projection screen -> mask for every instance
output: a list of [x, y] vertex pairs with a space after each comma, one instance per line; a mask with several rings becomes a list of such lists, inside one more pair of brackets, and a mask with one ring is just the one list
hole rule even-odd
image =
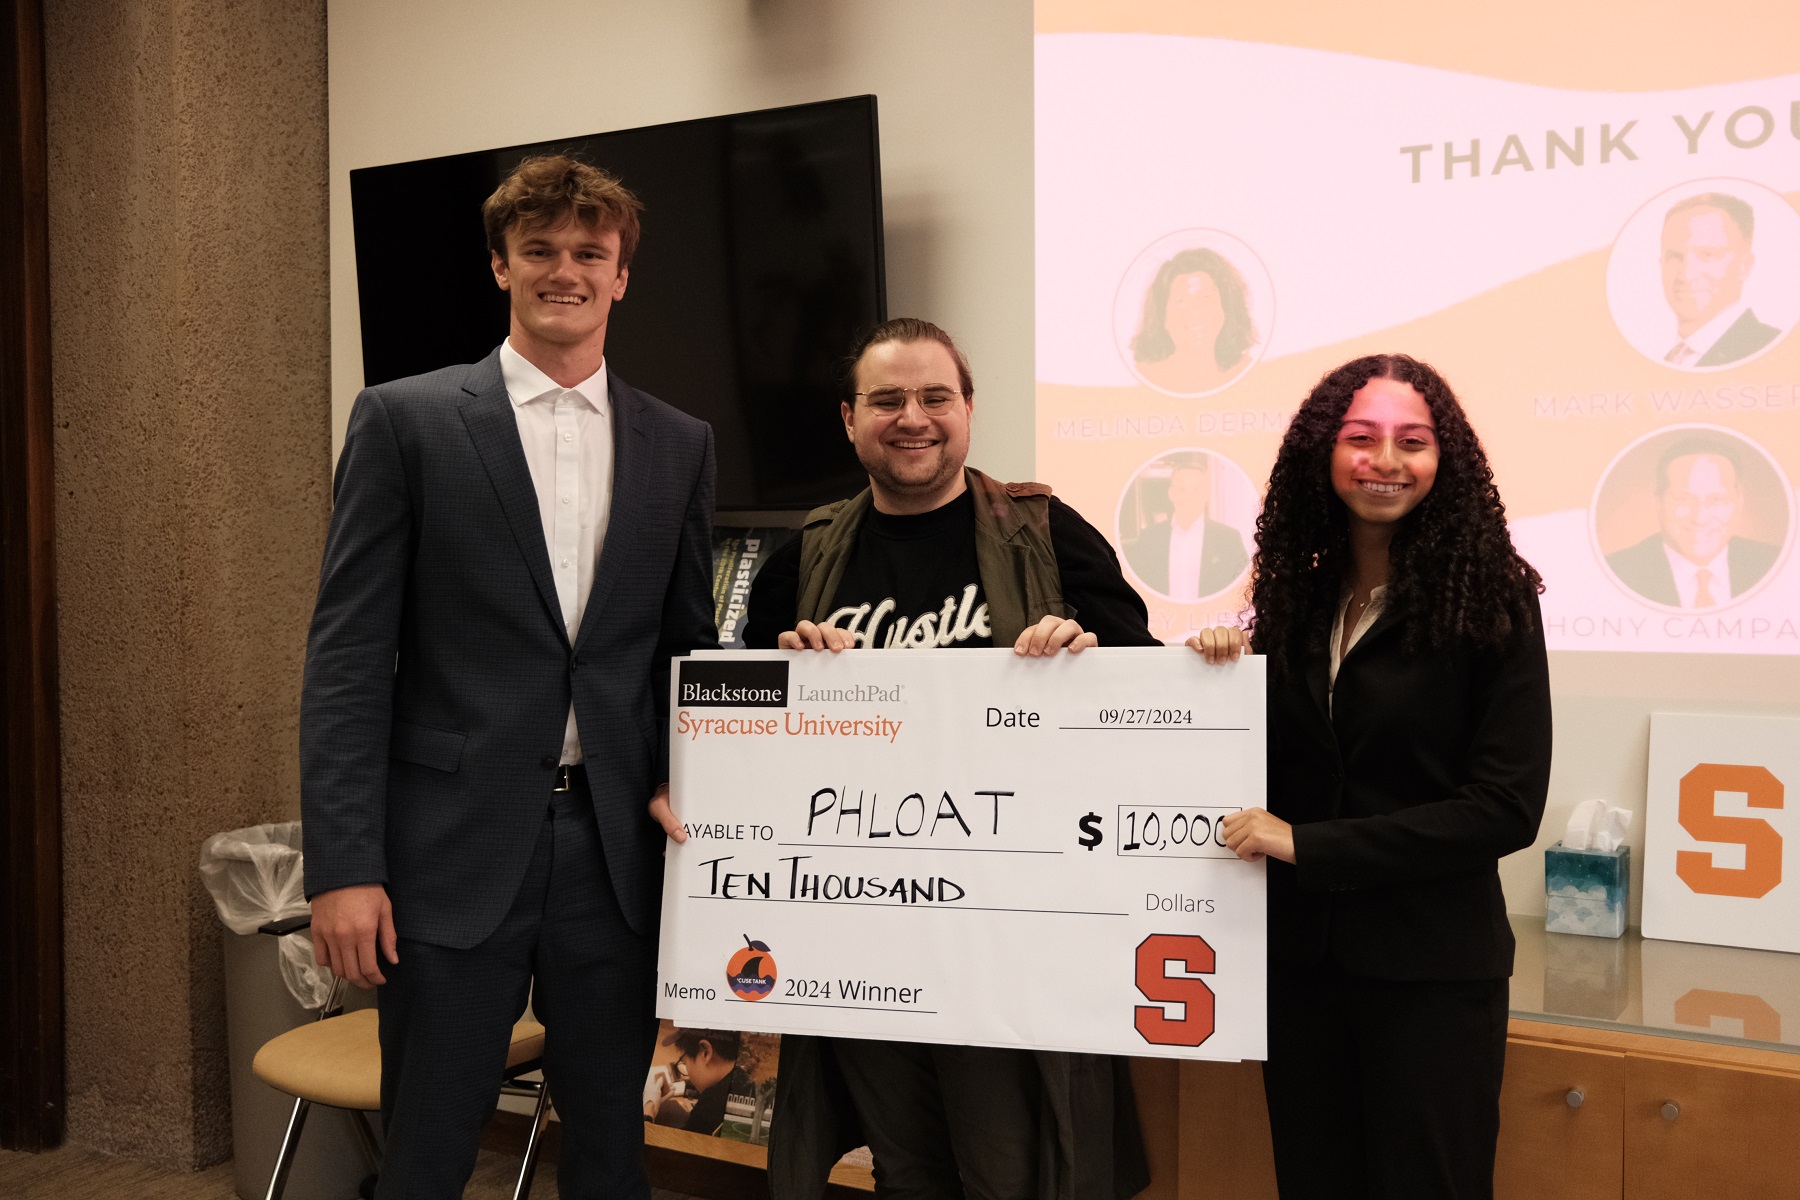
[[[1551, 29], [1528, 14], [1474, 46], [1439, 37], [1372, 37], [1346, 16], [1332, 29], [1289, 20], [1287, 38], [1215, 35], [1187, 4], [1080, 5], [1039, 1], [1036, 47], [1037, 462], [1040, 476], [1110, 535], [1165, 641], [1239, 615], [1259, 500], [1287, 418], [1323, 372], [1362, 353], [1401, 351], [1435, 364], [1459, 393], [1492, 460], [1519, 549], [1545, 576], [1544, 616], [1552, 650], [1800, 655], [1800, 210], [1800, 73], [1758, 77], [1742, 41], [1672, 24], [1619, 48], [1639, 61], [1545, 59]], [[1206, 519], [1205, 562], [1171, 571], [1170, 528]]]

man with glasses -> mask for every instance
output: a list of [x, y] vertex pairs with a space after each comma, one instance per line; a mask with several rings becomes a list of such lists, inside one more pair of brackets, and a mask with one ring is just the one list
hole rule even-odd
[[[974, 389], [966, 360], [946, 331], [924, 320], [900, 318], [879, 326], [858, 346], [842, 419], [870, 483], [858, 496], [811, 512], [801, 535], [776, 552], [752, 586], [746, 641], [752, 648], [817, 649], [1011, 646], [1020, 655], [1040, 656], [1104, 645], [1154, 645], [1143, 602], [1124, 580], [1112, 549], [1100, 533], [1040, 484], [1002, 484], [966, 466]], [[878, 1194], [883, 1197], [1082, 1198], [1133, 1194], [1148, 1183], [1128, 1075], [1121, 1059], [1003, 1049], [789, 1036], [783, 1039], [771, 1156], [771, 1191], [779, 1197], [822, 1197], [830, 1165], [865, 1138], [873, 1151]]]

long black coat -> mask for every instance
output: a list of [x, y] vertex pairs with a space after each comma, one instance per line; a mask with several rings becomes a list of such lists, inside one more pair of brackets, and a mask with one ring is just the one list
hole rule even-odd
[[1271, 860], [1268, 871], [1271, 957], [1303, 965], [1330, 962], [1359, 975], [1386, 980], [1459, 980], [1505, 978], [1511, 973], [1514, 946], [1497, 869], [1498, 858], [1533, 844], [1544, 809], [1551, 762], [1550, 689], [1541, 618], [1500, 651], [1463, 649], [1407, 651], [1403, 619], [1391, 611], [1380, 616], [1341, 662], [1334, 700], [1329, 704], [1329, 629], [1320, 629], [1299, 661], [1269, 677], [1268, 810], [1294, 825], [1295, 866]]

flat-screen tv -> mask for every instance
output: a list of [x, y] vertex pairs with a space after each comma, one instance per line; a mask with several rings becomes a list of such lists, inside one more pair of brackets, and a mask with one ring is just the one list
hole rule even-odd
[[608, 365], [630, 383], [714, 425], [718, 455], [718, 506], [721, 511], [801, 509], [853, 494], [865, 482], [839, 421], [841, 365], [857, 334], [886, 318], [876, 99], [868, 95], [353, 170], [350, 175], [365, 383], [372, 384], [484, 357], [508, 332], [507, 298], [494, 284], [480, 216], [481, 203], [521, 159], [538, 153], [572, 153], [619, 176], [645, 203], [642, 240], [631, 267], [627, 297], [612, 309], [606, 346]]

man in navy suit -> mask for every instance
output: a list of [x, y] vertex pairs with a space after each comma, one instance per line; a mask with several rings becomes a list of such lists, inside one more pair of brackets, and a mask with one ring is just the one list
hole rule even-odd
[[1707, 193], [1680, 200], [1666, 213], [1661, 240], [1661, 270], [1666, 300], [1676, 320], [1675, 341], [1664, 360], [1677, 367], [1700, 368], [1728, 365], [1757, 353], [1776, 339], [1781, 330], [1758, 319], [1741, 294], [1754, 266], [1754, 209], [1743, 199], [1724, 193]]
[[1725, 603], [1757, 586], [1778, 560], [1780, 546], [1736, 535], [1743, 502], [1736, 451], [1730, 442], [1715, 435], [1695, 435], [1675, 441], [1660, 456], [1656, 479], [1660, 531], [1607, 557], [1607, 564], [1618, 578], [1646, 600], [1671, 607], [1709, 609]]
[[[654, 1042], [653, 988], [663, 834], [646, 807], [666, 808], [669, 656], [714, 644], [709, 575], [714, 466], [711, 428], [632, 388], [605, 368], [609, 307], [624, 296], [638, 233], [638, 200], [612, 176], [566, 157], [525, 161], [483, 205], [495, 280], [510, 298], [510, 336], [481, 362], [370, 387], [357, 398], [335, 479], [334, 508], [308, 647], [301, 722], [305, 870], [319, 960], [350, 981], [379, 989], [385, 1155], [378, 1196], [459, 1197], [473, 1167], [480, 1130], [493, 1109], [513, 1024], [528, 1001], [546, 1027], [545, 1068], [565, 1132], [558, 1177], [564, 1197], [648, 1197], [642, 1162], [641, 1092]], [[396, 278], [392, 303], [431, 304]]]

